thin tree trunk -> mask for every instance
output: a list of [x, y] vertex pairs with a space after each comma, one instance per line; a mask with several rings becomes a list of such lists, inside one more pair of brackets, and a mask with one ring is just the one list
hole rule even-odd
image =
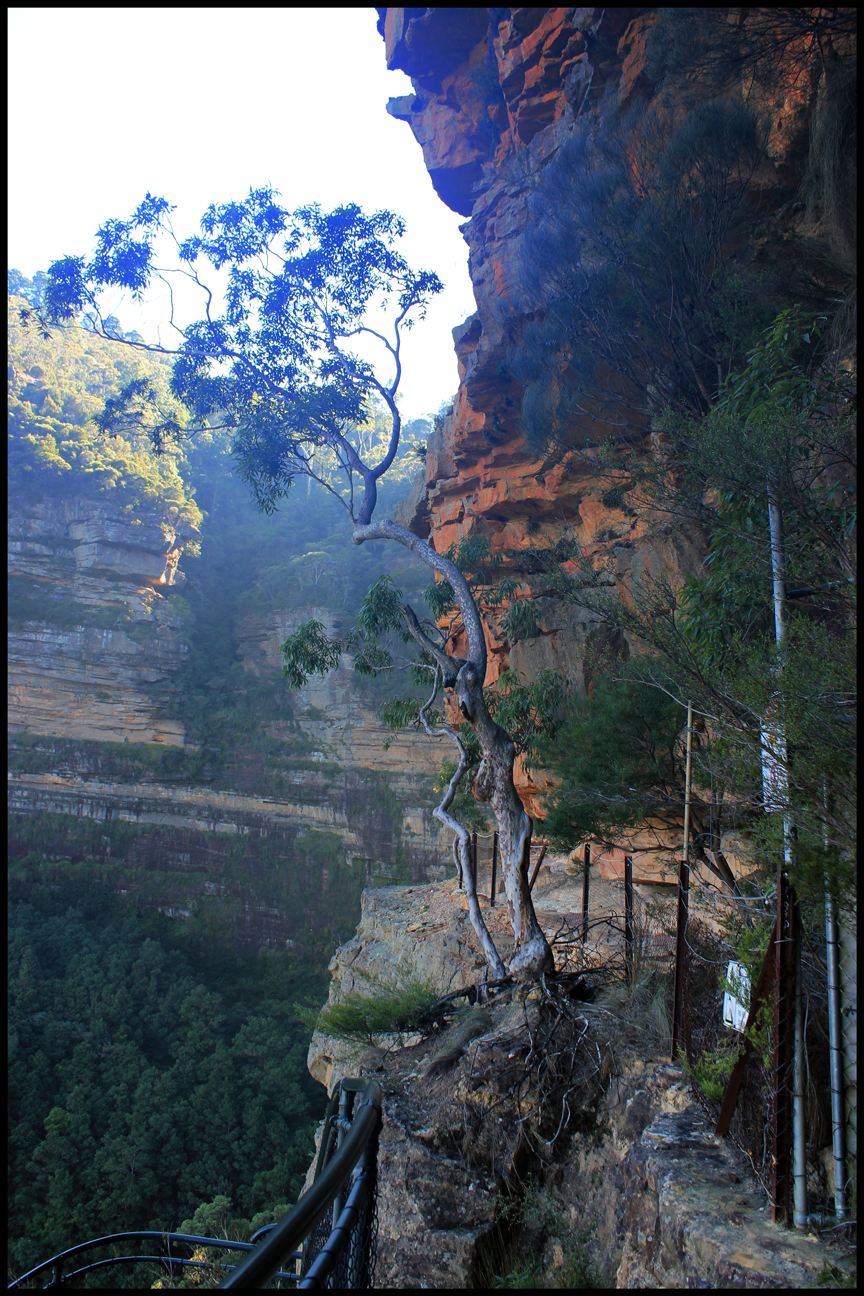
[[533, 824], [517, 795], [513, 778], [515, 747], [509, 736], [490, 716], [483, 694], [487, 657], [482, 621], [468, 583], [455, 565], [410, 531], [392, 521], [384, 520], [367, 524], [355, 523], [353, 538], [355, 544], [377, 539], [393, 540], [417, 555], [423, 563], [450, 582], [459, 606], [469, 644], [469, 659], [451, 658], [423, 634], [415, 615], [405, 608], [407, 628], [438, 663], [445, 688], [454, 689], [462, 717], [478, 738], [483, 757], [472, 789], [477, 799], [491, 803], [498, 827], [502, 875], [516, 947], [508, 971], [531, 976], [554, 967], [553, 953], [536, 918], [528, 883], [528, 868]]
[[480, 741], [483, 757], [474, 781], [473, 790], [476, 799], [491, 803], [498, 827], [503, 876], [509, 915], [515, 938], [515, 949], [509, 965], [510, 973], [535, 973], [552, 969], [555, 965], [552, 952], [536, 918], [529, 887], [528, 873], [533, 822], [526, 812], [516, 791], [513, 776], [515, 748], [510, 736], [490, 717], [482, 691], [482, 682], [470, 661], [460, 671], [455, 685], [461, 713]]
[[426, 713], [437, 697], [441, 669], [437, 667], [432, 695], [419, 712], [426, 733], [431, 736], [446, 735], [454, 741], [460, 753], [460, 760], [439, 805], [433, 811], [433, 815], [453, 832], [454, 860], [467, 898], [469, 916], [487, 961], [488, 966], [495, 979], [500, 980], [506, 976], [506, 970], [482, 916], [476, 892], [476, 884], [471, 863], [470, 841], [467, 829], [448, 813], [457, 789], [467, 767], [468, 761], [464, 746], [456, 733], [449, 725], [443, 724], [433, 728], [430, 724]]

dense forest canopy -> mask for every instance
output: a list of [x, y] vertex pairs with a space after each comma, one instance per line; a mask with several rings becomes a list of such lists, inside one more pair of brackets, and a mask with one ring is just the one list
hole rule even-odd
[[31, 495], [102, 497], [130, 515], [141, 509], [161, 511], [167, 519], [199, 523], [202, 516], [182, 475], [180, 456], [173, 454], [158, 460], [124, 436], [106, 440], [98, 436], [91, 422], [106, 400], [126, 383], [146, 375], [161, 388], [164, 399], [170, 400], [167, 389], [170, 367], [157, 357], [143, 356], [84, 329], [46, 339], [21, 326], [19, 313], [26, 300], [21, 294], [27, 283], [16, 282], [17, 293], [8, 300], [9, 389], [8, 394], [9, 489]]
[[304, 1069], [308, 1032], [291, 1020], [292, 994], [318, 988], [317, 981], [293, 968], [287, 956], [266, 953], [244, 970], [228, 959], [222, 975], [192, 970], [181, 952], [166, 947], [170, 923], [118, 915], [107, 895], [76, 896], [70, 886], [41, 894], [40, 905], [16, 904], [9, 913], [9, 1211], [10, 1265], [18, 1273], [78, 1241], [130, 1228], [177, 1229], [201, 1207], [220, 1195], [228, 1199], [235, 1237], [278, 1217], [298, 1196], [310, 1157], [319, 1090]]
[[[311, 1127], [320, 1114], [320, 1091], [305, 1071], [309, 1029], [293, 1021], [291, 1004], [299, 997], [324, 995], [325, 963], [356, 922], [362, 876], [342, 862], [339, 838], [325, 832], [297, 838], [297, 868], [278, 883], [262, 873], [263, 901], [287, 894], [300, 913], [308, 899], [301, 890], [309, 871], [339, 892], [321, 900], [328, 920], [287, 951], [232, 958], [212, 903], [182, 925], [132, 908], [115, 895], [110, 877], [146, 826], [77, 822], [77, 838], [59, 815], [45, 815], [14, 830], [29, 853], [12, 864], [12, 890], [30, 902], [13, 904], [10, 923], [10, 1266], [17, 1273], [77, 1241], [125, 1228], [216, 1230], [241, 1238], [293, 1205], [311, 1156]], [[156, 458], [141, 435], [100, 436], [92, 418], [129, 382], [147, 380], [162, 408], [185, 417], [169, 393], [170, 363], [79, 326], [44, 337], [20, 326], [19, 309], [40, 302], [45, 276], [9, 273], [9, 492], [13, 502], [90, 499], [133, 525], [145, 513], [171, 526], [191, 522], [201, 534], [184, 552], [185, 586], [165, 592], [188, 646], [172, 706], [187, 727], [190, 749], [68, 742], [21, 739], [12, 764], [31, 770], [85, 761], [111, 778], [197, 779], [215, 787], [248, 788], [278, 795], [309, 742], [276, 742], [265, 732], [269, 720], [292, 717], [291, 696], [277, 673], [258, 679], [237, 657], [238, 636], [246, 622], [310, 607], [331, 612], [338, 627], [355, 616], [366, 588], [381, 570], [380, 553], [356, 546], [337, 524], [341, 510], [332, 496], [305, 488], [274, 518], [261, 515], [237, 473], [227, 432], [207, 429]], [[10, 618], [61, 627], [98, 621], [104, 610], [72, 602], [51, 584], [30, 578], [10, 586]], [[429, 424], [413, 419], [383, 499], [391, 508], [419, 469]], [[373, 407], [363, 434], [370, 448], [383, 437], [381, 409]], [[390, 570], [409, 589], [421, 579], [403, 554]], [[357, 678], [372, 704], [388, 696], [386, 682]], [[111, 864], [98, 863], [108, 833]], [[116, 607], [103, 612], [114, 625]]]

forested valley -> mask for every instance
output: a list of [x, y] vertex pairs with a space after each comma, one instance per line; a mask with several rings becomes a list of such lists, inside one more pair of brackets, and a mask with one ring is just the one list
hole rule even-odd
[[80, 1241], [133, 1228], [203, 1232], [227, 1227], [238, 1238], [282, 1215], [297, 1198], [311, 1157], [314, 1122], [320, 1115], [319, 1089], [305, 1071], [307, 1032], [291, 1018], [293, 998], [321, 988], [321, 977], [301, 970], [283, 954], [264, 952], [257, 961], [181, 948], [169, 919], [119, 912], [108, 891], [65, 884], [37, 889], [30, 902], [11, 906], [9, 934], [9, 1212], [10, 1264], [17, 1273]]
[[[146, 891], [165, 879], [151, 863], [177, 845], [166, 828], [47, 812], [12, 815], [10, 842], [9, 1195], [10, 1274], [17, 1274], [79, 1241], [128, 1228], [177, 1229], [241, 1239], [294, 1204], [310, 1161], [322, 1092], [305, 1071], [309, 1029], [294, 1016], [295, 1003], [321, 1003], [333, 947], [352, 933], [366, 876], [346, 862], [337, 837], [325, 831], [295, 838], [295, 873], [274, 855], [260, 884], [265, 901], [296, 910], [298, 939], [267, 946], [236, 945], [231, 902], [215, 893], [197, 906], [185, 900], [185, 921], [160, 913]], [[17, 313], [41, 288], [14, 271], [10, 273], [9, 501], [101, 500], [129, 523], [152, 514], [200, 532], [183, 554], [187, 583], [166, 598], [187, 650], [166, 708], [186, 729], [184, 746], [11, 734], [10, 767], [27, 771], [86, 769], [118, 784], [137, 778], [279, 795], [310, 753], [308, 740], [278, 744], [265, 731], [267, 721], [293, 722], [289, 692], [277, 675], [248, 672], [237, 658], [236, 625], [277, 608], [330, 610], [337, 626], [350, 620], [381, 565], [380, 552], [352, 545], [333, 498], [304, 488], [273, 518], [259, 514], [233, 467], [226, 433], [202, 435], [159, 459], [129, 438], [100, 438], [91, 420], [121, 384], [143, 377], [168, 401], [166, 362], [116, 346], [83, 328], [44, 339], [21, 328]], [[10, 583], [10, 629], [41, 624], [63, 634], [125, 626], [153, 643], [122, 603], [105, 606], [71, 598], [63, 583], [18, 576]], [[428, 427], [420, 420], [410, 427], [391, 495], [406, 495]], [[146, 845], [150, 864], [133, 872], [143, 885], [117, 884]], [[375, 705], [389, 694], [386, 682], [357, 680]], [[226, 869], [245, 839], [216, 836], [226, 842]], [[320, 920], [303, 927], [304, 905], [315, 903]], [[117, 1281], [140, 1286], [144, 1273], [124, 1271]]]
[[[459, 966], [554, 980], [574, 945], [538, 923], [528, 879], [532, 838], [573, 884], [564, 919], [587, 907], [589, 869], [629, 890], [623, 977], [634, 1016], [645, 1017], [632, 961], [634, 884], [661, 910], [677, 888], [675, 965], [710, 969], [693, 995], [681, 1066], [701, 1100], [724, 1103], [741, 1048], [719, 1010], [733, 967], [755, 991], [746, 1036], [755, 1093], [736, 1138], [780, 1214], [781, 1093], [792, 1092], [780, 1049], [781, 947], [799, 920], [796, 1027], [807, 1060], [808, 1139], [797, 1129], [795, 1212], [807, 1225], [806, 1194], [843, 1212], [842, 1089], [824, 1068], [829, 1031], [839, 1077], [843, 1030], [827, 1014], [828, 942], [854, 952], [857, 905], [854, 45], [852, 11], [726, 10], [601, 11], [590, 33], [566, 10], [468, 11], [463, 64], [446, 29], [462, 10], [382, 13], [389, 63], [408, 67], [427, 39], [444, 88], [390, 101], [417, 136], [440, 197], [464, 217], [477, 312], [454, 331], [461, 387], [435, 420], [400, 428], [398, 326], [392, 388], [349, 352], [375, 287], [420, 318], [441, 281], [394, 253], [404, 223], [396, 213], [282, 208], [269, 186], [208, 212], [178, 256], [233, 273], [230, 319], [189, 325], [176, 363], [142, 354], [98, 294], [150, 286], [153, 246], [169, 229], [170, 199], [148, 193], [130, 219], [103, 224], [94, 261], [68, 255], [32, 281], [10, 271], [10, 672], [17, 719], [10, 727], [11, 1242], [13, 1272], [102, 1229], [183, 1227], [244, 1238], [296, 1199], [321, 1103], [303, 1065], [332, 952], [354, 932], [363, 889], [458, 876], [482, 955]], [[469, 832], [493, 833], [514, 943], [506, 966], [479, 913]], [[681, 1223], [664, 1214], [658, 1188], [654, 1241], [631, 1219], [635, 1285], [679, 1285]], [[333, 962], [333, 1006], [357, 1012], [357, 944], [376, 973], [387, 960], [375, 935], [344, 948]], [[568, 1179], [568, 1220], [585, 1220], [592, 1187], [580, 1149]], [[520, 1177], [527, 1118], [520, 1104], [502, 1178]], [[570, 1122], [568, 1079], [557, 1130], [545, 1131], [535, 1164], [558, 1189], [546, 1152]], [[438, 142], [468, 139], [477, 163], [436, 165]], [[415, 656], [412, 688], [388, 668], [399, 635]], [[402, 1170], [389, 1202], [391, 1239], [406, 1216]], [[617, 1137], [608, 1182], [641, 1164]], [[334, 462], [356, 507], [348, 524], [332, 491]], [[655, 1005], [668, 1015], [672, 981], [645, 976]], [[329, 1086], [336, 1054], [329, 1041], [309, 1063]], [[620, 1203], [594, 1198], [592, 1227], [630, 1209]], [[698, 890], [704, 927], [687, 927], [685, 889]], [[489, 1115], [494, 1067], [470, 1092]], [[473, 1152], [465, 1079], [462, 1156]], [[773, 957], [777, 997], [757, 1004]], [[422, 914], [410, 912], [405, 931], [419, 950]], [[234, 420], [234, 438], [209, 424], [215, 410]], [[598, 1149], [593, 1107], [582, 1148]], [[624, 1229], [608, 1244], [618, 1273]], [[407, 1201], [425, 1229], [422, 1191]]]

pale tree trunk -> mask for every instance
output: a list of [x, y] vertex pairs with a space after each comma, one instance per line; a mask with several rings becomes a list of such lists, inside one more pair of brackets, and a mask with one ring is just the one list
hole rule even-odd
[[[454, 689], [462, 717], [478, 738], [483, 756], [473, 787], [476, 798], [491, 804], [497, 822], [502, 875], [516, 945], [508, 971], [531, 976], [554, 967], [553, 953], [538, 923], [529, 888], [528, 871], [533, 824], [516, 792], [513, 777], [515, 747], [509, 736], [490, 716], [483, 694], [487, 657], [482, 621], [468, 583], [455, 565], [410, 531], [390, 520], [354, 526], [353, 539], [356, 544], [375, 539], [393, 540], [417, 555], [425, 565], [451, 582], [459, 606], [469, 644], [469, 659], [450, 657], [428, 639], [410, 609], [404, 609], [408, 629], [437, 662], [445, 688]], [[467, 852], [468, 832], [446, 812], [453, 795], [448, 796], [435, 814], [456, 833], [462, 875], [466, 882], [471, 872]], [[480, 915], [479, 905], [469, 897], [469, 910], [491, 971], [499, 976], [495, 958], [490, 957], [491, 938]], [[455, 775], [449, 791], [454, 795], [459, 779]], [[475, 921], [474, 907], [485, 937]], [[448, 726], [441, 730], [457, 737]]]
[[420, 716], [426, 733], [431, 736], [449, 736], [459, 750], [460, 760], [439, 805], [433, 811], [433, 815], [454, 833], [453, 852], [458, 876], [461, 880], [467, 899], [469, 916], [489, 967], [495, 979], [505, 979], [506, 970], [482, 916], [476, 892], [476, 884], [471, 863], [470, 839], [467, 829], [448, 812], [468, 764], [468, 759], [463, 745], [456, 732], [448, 725], [444, 724], [434, 727], [430, 724], [427, 713], [437, 696], [441, 673], [440, 668], [436, 668], [433, 692], [428, 700], [420, 710]]
[[534, 823], [525, 811], [514, 785], [513, 773], [515, 749], [512, 739], [490, 716], [482, 693], [482, 679], [470, 660], [460, 671], [456, 683], [456, 692], [461, 712], [480, 742], [483, 758], [474, 781], [473, 790], [477, 799], [491, 803], [498, 827], [502, 871], [510, 919], [515, 939], [515, 949], [509, 965], [510, 973], [533, 973], [554, 969], [554, 959], [548, 943], [537, 921], [529, 886], [530, 847]]

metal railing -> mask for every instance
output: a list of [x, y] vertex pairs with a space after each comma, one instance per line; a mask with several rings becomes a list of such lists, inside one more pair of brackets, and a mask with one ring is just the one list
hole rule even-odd
[[[327, 1110], [313, 1185], [272, 1233], [222, 1282], [221, 1287], [259, 1287], [276, 1275], [283, 1260], [303, 1242], [299, 1287], [303, 1289], [372, 1287], [373, 1282], [376, 1238], [377, 1144], [382, 1117], [382, 1091], [379, 1082], [345, 1078], [336, 1086]], [[351, 1119], [354, 1096], [362, 1090], [362, 1099]], [[343, 1194], [350, 1177], [351, 1183], [343, 1205]]]
[[[497, 831], [490, 833], [480, 833], [473, 831], [470, 838], [470, 860], [475, 889], [478, 881], [478, 838], [491, 838], [491, 877], [489, 898], [488, 902], [490, 907], [494, 908], [496, 904], [496, 885], [499, 855], [499, 835]], [[533, 840], [530, 844], [529, 855], [531, 850], [539, 850], [539, 855], [535, 860], [529, 883], [529, 891], [532, 891], [539, 871], [549, 847], [547, 842]]]
[[[372, 1287], [373, 1283], [377, 1226], [377, 1142], [382, 1119], [382, 1091], [379, 1082], [344, 1078], [334, 1091], [326, 1112], [313, 1185], [282, 1221], [259, 1230], [249, 1242], [145, 1230], [114, 1234], [75, 1245], [10, 1282], [9, 1289], [17, 1288], [50, 1270], [48, 1286], [63, 1285], [93, 1270], [132, 1263], [160, 1263], [169, 1269], [206, 1268], [216, 1263], [228, 1272], [220, 1287], [257, 1288], [274, 1279], [288, 1280], [304, 1289]], [[93, 1250], [147, 1240], [161, 1243], [161, 1253], [120, 1255], [99, 1259], [70, 1272], [64, 1272], [71, 1257]], [[236, 1267], [217, 1262], [170, 1254], [172, 1245], [188, 1248], [202, 1247], [249, 1253]], [[289, 1261], [300, 1262], [294, 1272], [281, 1269]], [[362, 1092], [362, 1099], [353, 1111], [355, 1096]]]
[[[230, 1251], [252, 1251], [256, 1249], [254, 1239], [267, 1231], [267, 1227], [259, 1231], [247, 1243], [180, 1233], [145, 1230], [123, 1232], [94, 1239], [70, 1248], [35, 1267], [9, 1284], [10, 1291], [48, 1271], [52, 1272], [50, 1280], [43, 1285], [50, 1287], [64, 1285], [81, 1276], [99, 1269], [127, 1264], [154, 1263], [163, 1265], [173, 1272], [174, 1268], [208, 1268], [213, 1261], [170, 1254], [172, 1245], [195, 1248], [205, 1247]], [[161, 1244], [162, 1250], [157, 1254], [134, 1253], [103, 1258], [67, 1272], [66, 1267], [71, 1258], [102, 1247], [117, 1247], [133, 1242], [150, 1241]], [[278, 1273], [277, 1277], [296, 1281], [296, 1273]], [[228, 1265], [220, 1264], [221, 1268], [230, 1269]]]

